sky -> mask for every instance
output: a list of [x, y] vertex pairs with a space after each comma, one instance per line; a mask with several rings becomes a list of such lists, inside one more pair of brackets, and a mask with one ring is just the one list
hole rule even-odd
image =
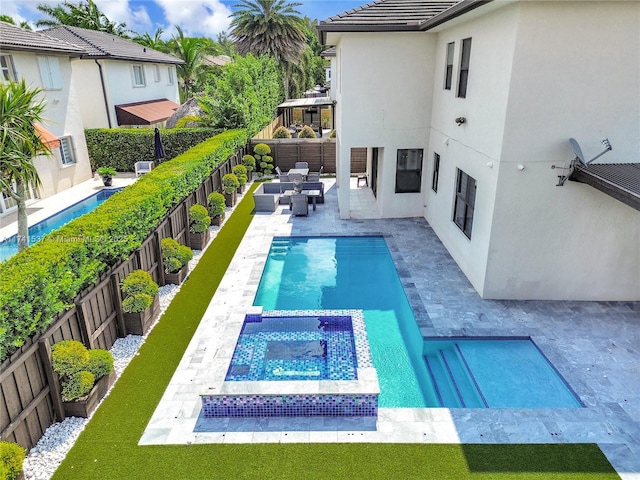
[[[120, 23], [126, 23], [127, 28], [142, 34], [148, 32], [152, 37], [158, 27], [165, 31], [163, 38], [168, 40], [175, 31], [173, 25], [180, 25], [187, 36], [206, 36], [214, 39], [220, 32], [227, 31], [230, 21], [229, 16], [238, 0], [94, 0], [99, 9], [111, 20]], [[302, 16], [307, 16], [313, 19], [323, 20], [337, 14], [365, 4], [372, 0], [351, 1], [335, 0], [296, 0], [302, 4], [296, 8]], [[55, 6], [64, 0], [1, 0], [0, 13], [13, 17], [16, 23], [26, 20], [36, 29], [34, 21], [48, 17], [36, 9], [38, 4], [45, 3]], [[72, 3], [80, 3], [81, 0], [66, 0]]]

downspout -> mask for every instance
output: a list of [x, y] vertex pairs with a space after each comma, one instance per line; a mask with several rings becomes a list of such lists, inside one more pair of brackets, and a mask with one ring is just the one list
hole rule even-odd
[[103, 96], [108, 123], [108, 128], [112, 128], [110, 116], [109, 107], [107, 96], [104, 79], [103, 73], [102, 66], [95, 58], [94, 61], [98, 67], [99, 71], [102, 89]]

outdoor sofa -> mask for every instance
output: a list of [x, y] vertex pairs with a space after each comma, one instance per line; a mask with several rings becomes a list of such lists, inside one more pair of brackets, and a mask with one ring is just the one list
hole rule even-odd
[[[271, 182], [269, 183], [261, 183], [253, 194], [256, 212], [274, 212], [278, 204], [285, 204], [289, 205], [289, 198], [283, 193], [294, 189], [294, 182]], [[302, 190], [320, 190], [320, 196], [316, 198], [316, 203], [324, 203], [324, 184], [321, 182], [302, 182]]]

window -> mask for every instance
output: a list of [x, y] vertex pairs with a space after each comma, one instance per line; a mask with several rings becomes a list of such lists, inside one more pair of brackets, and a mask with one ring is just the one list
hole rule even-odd
[[143, 87], [146, 85], [145, 81], [144, 70], [142, 65], [134, 65], [132, 66], [133, 70], [133, 83], [134, 87]]
[[44, 90], [62, 90], [62, 80], [58, 58], [50, 56], [38, 56], [37, 59], [40, 71], [41, 79]]
[[174, 83], [174, 74], [173, 67], [169, 66], [167, 69], [168, 78], [167, 83], [169, 85], [173, 85]]
[[457, 173], [457, 182], [453, 221], [464, 233], [469, 238], [471, 238], [474, 210], [476, 190], [476, 180], [471, 177], [458, 168]]
[[158, 65], [153, 65], [154, 77], [154, 81], [156, 82], [160, 82], [161, 78], [160, 71], [160, 66]]
[[452, 82], [453, 71], [454, 55], [454, 46], [456, 45], [452, 42], [447, 44], [447, 46], [445, 76], [444, 88], [447, 90], [451, 90]]
[[2, 77], [0, 80], [6, 82], [13, 81], [17, 80], [15, 69], [13, 63], [12, 56], [7, 54], [0, 54], [0, 68], [2, 73]]
[[61, 157], [62, 164], [63, 166], [75, 164], [76, 163], [75, 156], [72, 143], [70, 137], [61, 137], [60, 140], [61, 143], [59, 149]]
[[397, 154], [396, 184], [395, 189], [395, 193], [403, 193], [420, 192], [421, 188], [421, 173], [423, 154], [423, 149], [398, 149]]
[[467, 87], [469, 66], [470, 60], [471, 38], [467, 38], [462, 41], [462, 45], [461, 62], [459, 76], [458, 88], [457, 97], [462, 98], [466, 98]]
[[433, 174], [432, 175], [432, 190], [437, 193], [438, 185], [439, 172], [440, 160], [440, 156], [439, 154], [434, 152]]

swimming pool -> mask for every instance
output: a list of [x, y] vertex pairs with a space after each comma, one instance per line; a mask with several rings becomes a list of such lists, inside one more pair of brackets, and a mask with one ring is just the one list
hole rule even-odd
[[[93, 210], [115, 193], [122, 190], [122, 186], [118, 188], [104, 189], [84, 199], [36, 224], [29, 227], [29, 244], [31, 245], [41, 240], [47, 234], [61, 227], [72, 220]], [[13, 235], [0, 242], [0, 261], [4, 261], [17, 253], [17, 235]]]
[[377, 371], [380, 388], [379, 407], [422, 407], [439, 405], [436, 394], [432, 387], [423, 357], [423, 341], [385, 240], [381, 237], [276, 237], [273, 241], [253, 304], [269, 310], [332, 309], [363, 309], [368, 339], [374, 366]]

